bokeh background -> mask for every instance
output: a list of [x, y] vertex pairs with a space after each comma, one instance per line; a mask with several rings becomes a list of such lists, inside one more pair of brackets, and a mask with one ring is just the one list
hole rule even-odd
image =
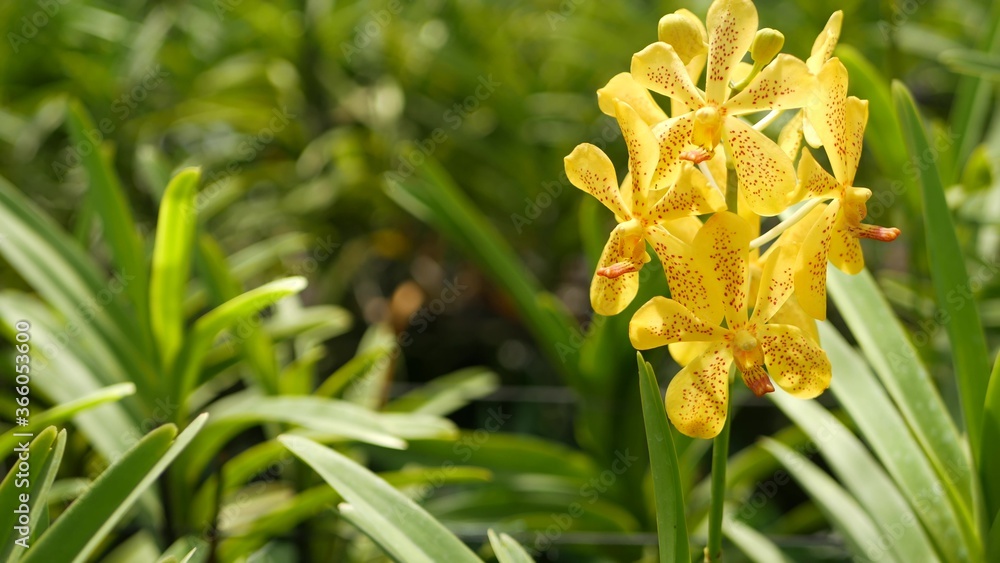
[[[0, 172], [107, 264], [80, 160], [63, 125], [67, 100], [79, 99], [100, 126], [146, 242], [150, 244], [163, 177], [181, 166], [200, 165], [206, 174], [199, 198], [200, 229], [213, 236], [247, 288], [290, 274], [309, 278], [304, 304], [340, 306], [354, 319], [314, 363], [317, 382], [374, 342], [396, 342], [400, 352], [377, 385], [380, 404], [398, 398], [445, 374], [471, 369], [489, 380], [450, 414], [474, 445], [471, 463], [491, 467], [501, 477], [488, 486], [440, 487], [423, 500], [426, 507], [475, 545], [483, 541], [487, 524], [507, 523], [529, 546], [580, 491], [550, 480], [582, 460], [604, 469], [623, 451], [646, 463], [634, 361], [625, 328], [631, 309], [666, 286], [655, 267], [634, 307], [614, 320], [592, 319], [587, 291], [596, 256], [614, 219], [564, 179], [561, 160], [581, 141], [602, 145], [620, 168], [626, 156], [616, 123], [597, 109], [595, 90], [628, 67], [631, 55], [656, 39], [658, 17], [683, 7], [703, 16], [710, 2], [557, 0], [214, 1], [53, 0], [0, 4], [5, 37], [0, 56]], [[989, 50], [998, 15], [988, 0], [822, 1], [759, 1], [760, 23], [785, 33], [785, 51], [803, 58], [834, 9], [845, 11], [841, 42], [852, 61], [868, 61], [865, 75], [852, 66], [852, 93], [874, 99], [858, 183], [875, 191], [869, 212], [879, 224], [897, 226], [904, 234], [892, 245], [865, 244], [866, 260], [918, 347], [954, 413], [958, 407], [945, 334], [936, 322], [913, 172], [902, 167], [897, 139], [885, 131], [889, 79], [904, 81], [934, 124], [936, 152], [949, 192], [983, 320], [995, 344], [1000, 317], [998, 270], [1000, 121], [995, 106], [996, 59], [968, 59], [967, 50]], [[541, 558], [635, 560], [655, 538], [644, 469], [613, 479], [586, 517], [551, 538]], [[847, 561], [844, 545], [793, 481], [782, 485], [747, 521], [802, 560]], [[749, 455], [730, 500], [738, 512], [778, 466], [752, 449], [760, 434], [804, 441], [772, 404], [739, 393], [731, 450]], [[458, 450], [416, 443], [408, 452], [368, 451], [369, 467], [387, 470], [413, 463], [437, 464]], [[705, 510], [706, 443], [683, 443], [686, 479]], [[31, 290], [15, 271], [0, 259], [0, 286]], [[663, 384], [677, 368], [662, 351], [649, 356]], [[302, 535], [301, 527], [278, 537], [306, 560]], [[497, 445], [513, 437], [539, 458]], [[500, 432], [476, 442], [477, 433], [499, 418]], [[225, 453], [232, 456], [246, 446], [237, 439]]]

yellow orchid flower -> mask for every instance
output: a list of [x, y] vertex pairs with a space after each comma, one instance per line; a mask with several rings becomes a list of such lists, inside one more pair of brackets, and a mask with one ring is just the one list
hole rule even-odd
[[[632, 58], [631, 73], [636, 82], [646, 88], [680, 102], [691, 111], [674, 117], [669, 128], [664, 128], [658, 137], [661, 144], [661, 164], [670, 152], [678, 152], [678, 157], [697, 162], [711, 158], [717, 145], [723, 142], [733, 161], [745, 200], [754, 212], [763, 215], [776, 215], [785, 209], [787, 195], [795, 189], [795, 169], [791, 161], [777, 145], [737, 116], [761, 111], [797, 108], [807, 105], [815, 95], [815, 80], [804, 62], [789, 55], [781, 54], [765, 67], [739, 93], [734, 93], [729, 84], [736, 67], [754, 41], [758, 21], [756, 9], [750, 0], [715, 0], [709, 9], [707, 17], [708, 50], [706, 84], [704, 93], [695, 86], [676, 47], [662, 41], [651, 44]], [[672, 145], [696, 144], [700, 149], [698, 155], [669, 150]]]
[[[844, 13], [840, 10], [836, 10], [829, 18], [824, 28], [816, 38], [812, 47], [810, 55], [806, 62], [809, 72], [815, 76], [819, 74], [822, 68], [832, 56], [840, 36]], [[800, 111], [783, 127], [779, 135], [778, 144], [793, 160], [797, 155], [803, 139], [814, 148], [822, 147], [822, 142], [804, 113]], [[822, 99], [816, 99], [817, 103], [823, 103]]]
[[638, 289], [639, 270], [651, 259], [645, 248], [648, 240], [660, 258], [673, 294], [679, 296], [694, 309], [707, 314], [718, 310], [699, 288], [699, 278], [705, 276], [692, 269], [689, 245], [681, 238], [686, 228], [683, 219], [724, 209], [724, 199], [717, 191], [706, 189], [694, 181], [677, 182], [682, 171], [678, 166], [668, 172], [660, 169], [660, 151], [652, 131], [637, 111], [629, 104], [619, 100], [615, 102], [616, 113], [629, 153], [628, 173], [620, 189], [613, 164], [604, 152], [592, 144], [580, 144], [565, 159], [565, 169], [570, 182], [578, 188], [592, 195], [613, 212], [618, 223], [605, 246], [590, 288], [591, 303], [596, 313], [607, 316], [619, 313], [632, 301]]
[[864, 268], [864, 260], [859, 238], [867, 238], [888, 242], [894, 240], [901, 231], [860, 222], [867, 216], [866, 202], [872, 195], [870, 189], [853, 186], [860, 158], [865, 128], [868, 117], [868, 102], [847, 95], [847, 70], [837, 57], [825, 63], [818, 76], [828, 103], [807, 107], [806, 114], [822, 142], [834, 172], [832, 176], [822, 168], [808, 150], [804, 151], [799, 163], [800, 192], [803, 197], [833, 200], [821, 212], [813, 211], [815, 222], [805, 237], [796, 265], [795, 288], [801, 305], [810, 315], [821, 320], [826, 319], [826, 271], [828, 260], [845, 273], [856, 274]]
[[815, 398], [827, 388], [831, 379], [831, 368], [825, 352], [798, 327], [774, 322], [774, 316], [791, 295], [793, 271], [780, 245], [769, 255], [762, 272], [761, 287], [752, 314], [748, 315], [750, 288], [749, 260], [750, 226], [738, 216], [727, 211], [714, 214], [694, 239], [695, 259], [715, 273], [715, 283], [706, 285], [704, 290], [714, 300], [723, 304], [726, 327], [712, 319], [703, 317], [674, 299], [655, 297], [638, 310], [630, 322], [630, 338], [634, 347], [643, 350], [678, 342], [707, 342], [703, 352], [680, 371], [669, 383], [665, 398], [668, 417], [683, 434], [698, 438], [712, 438], [720, 432], [727, 416], [729, 396], [729, 368], [734, 361], [748, 387], [759, 397], [774, 390], [771, 380], [788, 393], [802, 399]]

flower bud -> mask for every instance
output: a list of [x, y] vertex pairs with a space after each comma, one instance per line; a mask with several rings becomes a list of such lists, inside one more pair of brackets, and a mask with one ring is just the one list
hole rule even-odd
[[784, 43], [784, 37], [782, 33], [776, 30], [768, 28], [763, 28], [758, 31], [751, 46], [751, 55], [756, 67], [766, 65], [780, 53]]
[[658, 40], [670, 44], [686, 66], [695, 56], [707, 54], [707, 34], [699, 19], [687, 10], [678, 10], [678, 11], [664, 16], [660, 19], [658, 29]]

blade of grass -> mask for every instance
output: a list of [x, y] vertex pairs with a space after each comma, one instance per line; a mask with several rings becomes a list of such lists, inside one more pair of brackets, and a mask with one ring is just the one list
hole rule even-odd
[[22, 559], [22, 563], [46, 563], [56, 561], [79, 563], [88, 559], [146, 490], [187, 446], [204, 425], [207, 415], [200, 415], [178, 436], [174, 425], [165, 425], [153, 430], [98, 477], [89, 490], [72, 504], [52, 525]]
[[939, 479], [944, 482], [954, 481], [967, 512], [973, 513], [972, 466], [959, 434], [918, 352], [899, 323], [894, 312], [869, 272], [863, 271], [853, 277], [831, 267], [828, 277], [828, 288], [840, 312], [873, 368], [923, 449], [924, 455], [930, 460]]
[[641, 353], [637, 352], [640, 392], [654, 491], [654, 498], [659, 546], [659, 562], [664, 563], [686, 563], [690, 561], [690, 550], [686, 522], [684, 501], [680, 479], [679, 466], [673, 441], [672, 432], [658, 383], [651, 365], [643, 360]]
[[80, 413], [103, 404], [120, 400], [135, 393], [135, 385], [131, 383], [124, 383], [111, 386], [77, 399], [56, 405], [44, 411], [32, 415], [29, 426], [12, 429], [0, 436], [0, 459], [5, 458], [17, 444], [18, 440], [14, 433], [32, 432], [45, 427], [62, 423]]
[[[980, 475], [981, 475], [984, 496], [986, 500], [986, 511], [985, 515], [988, 520], [1000, 514], [1000, 459], [1000, 449], [996, 448], [1000, 441], [1000, 354], [997, 355], [990, 378], [985, 403], [983, 426], [983, 443]], [[994, 549], [1000, 549], [998, 544]]]
[[[891, 550], [900, 561], [925, 561], [929, 563], [940, 561], [934, 554], [934, 548], [921, 526], [912, 524], [918, 522], [918, 518], [895, 484], [858, 439], [828, 411], [817, 402], [798, 400], [783, 392], [779, 391], [767, 395], [793, 423], [804, 430], [818, 449], [834, 475], [878, 524], [889, 529], [901, 530], [893, 543]], [[948, 520], [944, 529], [929, 528], [941, 538], [941, 552], [947, 560], [958, 562], [957, 555], [962, 538], [958, 531], [957, 521]]]
[[188, 168], [180, 172], [168, 183], [160, 207], [152, 261], [149, 294], [149, 305], [151, 325], [164, 373], [168, 372], [182, 343], [184, 324], [183, 308], [179, 306], [183, 301], [191, 268], [192, 252], [197, 225], [195, 199], [200, 176], [200, 168]]
[[762, 441], [762, 447], [780, 461], [809, 495], [830, 523], [845, 539], [856, 557], [872, 559], [898, 561], [892, 554], [881, 551], [880, 544], [883, 540], [879, 528], [851, 496], [830, 477], [807, 458], [781, 443], [765, 437]]
[[[990, 77], [976, 76], [962, 76], [959, 81], [950, 118], [951, 130], [960, 137], [959, 142], [954, 145], [953, 170], [946, 178], [951, 182], [958, 182], [965, 165], [975, 148], [981, 141], [988, 122], [988, 117], [993, 109], [996, 96], [995, 83]], [[992, 25], [983, 37], [983, 42], [979, 51], [988, 56], [1000, 56], [1000, 5], [994, 3], [989, 21]]]
[[427, 561], [480, 562], [470, 549], [422, 508], [367, 469], [339, 453], [310, 440], [295, 436], [285, 435], [278, 438], [290, 451], [310, 466], [354, 508], [359, 518], [351, 518], [388, 553], [403, 561]]
[[[945, 325], [951, 345], [954, 369], [958, 383], [967, 432], [974, 460], [979, 461], [982, 444], [983, 399], [986, 395], [988, 381], [989, 365], [985, 336], [970, 286], [963, 252], [957, 238], [937, 166], [932, 163], [925, 167], [920, 167], [921, 159], [934, 153], [929, 144], [923, 122], [912, 97], [904, 85], [898, 81], [893, 84], [894, 108], [903, 128], [912, 163], [918, 170], [918, 178], [924, 198], [923, 215], [927, 230], [927, 244], [933, 283], [939, 308], [938, 321]], [[990, 498], [986, 504], [990, 507], [1000, 506], [1000, 498]]]
[[104, 153], [101, 133], [80, 101], [73, 100], [68, 103], [67, 122], [71, 138], [77, 154], [81, 159], [89, 179], [89, 194], [101, 219], [105, 237], [117, 265], [125, 275], [134, 277], [134, 282], [127, 285], [125, 289], [131, 300], [139, 326], [138, 338], [142, 349], [148, 352], [152, 350], [149, 320], [148, 274], [142, 240], [137, 231], [131, 209], [116, 173]]
[[748, 558], [756, 563], [795, 563], [782, 552], [772, 541], [752, 527], [734, 518], [728, 518], [724, 521], [723, 530], [725, 534]]
[[[20, 531], [14, 528], [22, 525], [18, 518], [22, 513], [26, 515], [30, 523], [37, 524], [40, 507], [45, 505], [40, 489], [45, 484], [40, 477], [46, 474], [45, 467], [50, 458], [57, 454], [61, 457], [65, 441], [65, 433], [58, 433], [53, 426], [42, 431], [32, 440], [21, 439], [27, 446], [25, 453], [30, 464], [27, 475], [18, 476], [20, 469], [15, 463], [0, 484], [0, 506], [5, 507], [0, 516], [0, 561], [16, 561], [25, 550], [23, 546], [19, 546], [14, 542], [23, 536]], [[21, 494], [29, 495], [29, 501], [21, 503]], [[62, 437], [57, 444], [57, 434]]]
[[492, 529], [488, 529], [488, 535], [489, 541], [495, 555], [499, 563], [533, 563], [534, 559], [528, 553], [514, 538], [505, 533], [498, 534]]

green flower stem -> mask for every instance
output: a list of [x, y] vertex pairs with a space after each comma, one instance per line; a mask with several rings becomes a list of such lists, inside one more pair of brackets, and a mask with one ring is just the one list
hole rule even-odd
[[714, 438], [712, 456], [711, 485], [711, 502], [709, 514], [708, 535], [708, 542], [704, 555], [704, 562], [709, 563], [722, 560], [722, 526], [726, 484], [726, 472], [727, 468], [732, 409], [730, 405], [725, 424], [719, 435]]

